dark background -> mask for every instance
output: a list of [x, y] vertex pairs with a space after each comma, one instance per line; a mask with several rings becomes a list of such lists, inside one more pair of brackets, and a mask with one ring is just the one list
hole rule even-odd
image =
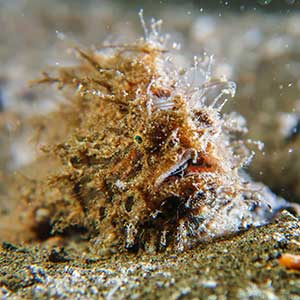
[[[159, 10], [166, 7], [174, 7], [179, 6], [193, 13], [197, 13], [201, 8], [203, 12], [218, 13], [241, 13], [239, 14], [248, 13], [262, 12], [264, 13], [289, 14], [300, 11], [300, 0], [227, 0], [111, 0], [111, 3], [116, 4], [119, 6], [124, 6], [124, 10], [133, 10], [138, 11], [142, 7], [147, 14], [154, 15]], [[54, 1], [61, 2], [71, 7], [82, 6], [88, 6], [101, 3], [101, 0], [52, 0]], [[1, 1], [5, 0], [0, 0], [0, 8], [1, 6]]]
[[191, 0], [187, 1], [181, 0], [173, 1], [175, 0], [147, 0], [143, 1], [139, 0], [128, 1], [124, 0], [118, 0], [115, 2], [122, 2], [126, 7], [130, 6], [137, 7], [142, 6], [148, 9], [152, 7], [152, 10], [154, 4], [158, 4], [163, 6], [168, 5], [180, 5], [189, 6], [195, 9], [203, 8], [204, 10], [211, 11], [230, 11], [239, 12], [260, 11], [272, 13], [290, 13], [296, 10], [299, 11], [300, 9], [300, 0], [247, 0], [249, 1], [241, 0]]

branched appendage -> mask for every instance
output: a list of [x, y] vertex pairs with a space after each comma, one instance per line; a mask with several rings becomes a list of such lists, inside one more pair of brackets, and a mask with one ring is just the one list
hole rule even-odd
[[[148, 251], [170, 249], [182, 251], [204, 241], [249, 227], [266, 223], [271, 215], [269, 205], [275, 210], [283, 205], [264, 186], [261, 192], [255, 192], [260, 186], [247, 178], [240, 169], [247, 154], [243, 143], [235, 141], [235, 134], [246, 131], [244, 120], [236, 114], [222, 115], [221, 110], [228, 97], [234, 95], [235, 84], [226, 80], [211, 77], [211, 58], [208, 62], [197, 60], [189, 71], [180, 69], [172, 62], [172, 54], [159, 45], [157, 25], [154, 32], [145, 31], [146, 37], [133, 45], [115, 46], [109, 54], [101, 49], [95, 52], [76, 49], [82, 62], [73, 68], [61, 68], [55, 77], [45, 74], [39, 83], [56, 83], [68, 92], [68, 100], [58, 113], [55, 140], [49, 139], [53, 156], [59, 158], [60, 165], [48, 180], [38, 184], [43, 192], [36, 193], [32, 200], [37, 228], [41, 209], [51, 228], [51, 234], [64, 232], [73, 227], [85, 228], [97, 249], [115, 251], [144, 249]], [[60, 127], [68, 128], [60, 134]]]

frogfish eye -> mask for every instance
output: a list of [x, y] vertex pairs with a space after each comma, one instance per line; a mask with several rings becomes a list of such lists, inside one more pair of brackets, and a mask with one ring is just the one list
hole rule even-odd
[[141, 144], [142, 144], [143, 140], [141, 136], [139, 135], [135, 135], [134, 139], [136, 143]]

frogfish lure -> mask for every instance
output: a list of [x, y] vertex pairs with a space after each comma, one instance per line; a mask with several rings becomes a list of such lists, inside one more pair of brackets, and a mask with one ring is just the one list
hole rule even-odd
[[66, 92], [67, 101], [51, 117], [57, 118], [55, 133], [48, 140], [48, 154], [59, 162], [48, 179], [40, 182], [31, 200], [35, 226], [47, 222], [51, 228], [51, 234], [68, 231], [71, 227], [84, 228], [96, 248], [115, 251], [143, 249], [147, 251], [170, 249], [182, 251], [205, 241], [269, 222], [275, 212], [289, 205], [283, 199], [279, 199], [262, 184], [253, 182], [242, 168], [251, 160], [252, 153], [239, 138], [247, 129], [243, 117], [236, 113], [222, 114], [222, 107], [230, 97], [234, 96], [236, 88], [234, 83], [223, 78], [215, 78], [211, 72], [212, 57], [195, 58], [190, 67], [178, 66], [178, 53], [173, 49], [168, 48], [168, 39], [159, 33], [160, 22], [154, 21], [148, 29], [142, 18], [142, 23], [145, 28], [145, 37], [131, 44], [101, 46], [95, 50], [76, 49], [80, 63], [73, 67], [61, 67], [54, 77], [45, 73], [40, 83], [55, 83]]

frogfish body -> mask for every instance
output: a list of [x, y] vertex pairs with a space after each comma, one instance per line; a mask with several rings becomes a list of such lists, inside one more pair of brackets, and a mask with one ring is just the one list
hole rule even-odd
[[251, 154], [239, 137], [246, 131], [245, 120], [236, 113], [224, 114], [222, 108], [228, 98], [234, 96], [235, 84], [222, 78], [214, 78], [210, 73], [211, 58], [195, 59], [191, 67], [185, 68], [177, 65], [175, 55], [167, 47], [164, 40], [157, 32], [156, 24], [153, 24], [151, 31], [143, 38], [132, 44], [105, 46], [89, 52], [76, 49], [81, 62], [77, 66], [59, 69], [57, 76], [45, 75], [41, 83], [53, 82], [66, 91], [67, 100], [52, 117], [57, 119], [57, 124], [48, 142], [48, 155], [58, 159], [58, 167], [50, 171], [51, 177], [39, 183], [30, 201], [35, 228], [46, 221], [51, 228], [51, 235], [76, 227], [84, 228], [97, 248], [118, 251], [144, 249], [148, 251], [155, 250], [173, 249], [181, 251], [194, 246], [201, 242], [267, 223], [275, 212], [286, 205], [285, 200], [280, 200], [261, 184], [253, 182], [243, 170]]

